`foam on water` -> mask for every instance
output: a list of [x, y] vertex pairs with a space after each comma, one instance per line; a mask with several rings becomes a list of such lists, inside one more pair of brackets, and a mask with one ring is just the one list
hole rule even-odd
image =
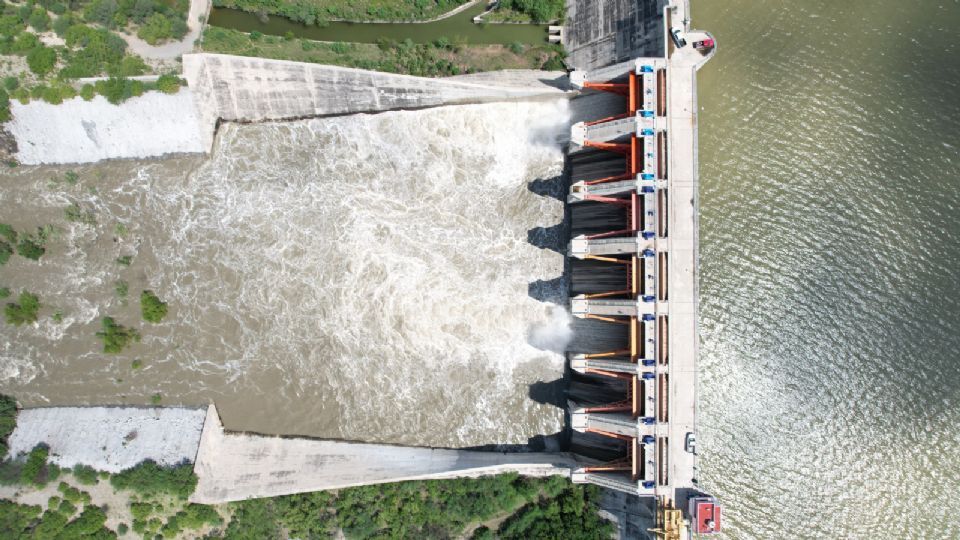
[[[525, 442], [528, 437], [561, 429], [561, 410], [528, 399], [528, 385], [562, 376], [562, 349], [569, 336], [569, 320], [564, 310], [528, 296], [529, 283], [557, 278], [563, 271], [562, 255], [528, 244], [528, 229], [553, 226], [562, 220], [562, 202], [532, 193], [527, 182], [559, 176], [563, 167], [560, 141], [568, 128], [566, 101], [452, 107], [264, 125], [224, 125], [214, 156], [186, 178], [159, 164], [141, 165], [85, 202], [96, 209], [100, 222], [95, 230], [76, 224], [65, 233], [72, 264], [65, 264], [53, 249], [44, 264], [61, 266], [62, 284], [35, 283], [43, 295], [72, 303], [65, 331], [40, 328], [18, 330], [24, 342], [73, 340], [77, 352], [89, 359], [92, 370], [74, 370], [73, 376], [86, 379], [106, 373], [92, 335], [99, 316], [134, 311], [138, 289], [151, 288], [170, 304], [169, 322], [143, 328], [143, 342], [118, 358], [142, 358], [147, 367], [113, 392], [150, 393], [152, 385], [189, 402], [215, 398], [229, 428], [434, 445], [463, 445]], [[132, 308], [104, 298], [118, 276], [115, 256], [136, 253], [129, 275]], [[37, 364], [56, 364], [58, 359], [16, 346], [8, 348]], [[92, 392], [88, 379], [83, 399], [110, 402], [108, 386]], [[132, 235], [109, 238], [113, 220], [129, 225]], [[25, 392], [56, 383], [52, 374], [46, 382], [19, 381]], [[43, 205], [65, 207], [68, 198], [47, 195]], [[68, 290], [101, 290], [74, 300]]]

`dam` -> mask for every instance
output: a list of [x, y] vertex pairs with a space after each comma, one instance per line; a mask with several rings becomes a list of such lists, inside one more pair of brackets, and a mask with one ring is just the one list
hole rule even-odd
[[697, 314], [697, 137], [696, 72], [716, 51], [712, 35], [689, 28], [689, 4], [681, 2], [662, 8], [662, 55], [637, 58], [602, 66], [588, 60], [600, 54], [578, 55], [588, 67], [571, 72], [571, 83], [586, 94], [603, 93], [618, 97], [618, 107], [572, 125], [568, 164], [571, 185], [566, 199], [570, 207], [570, 308], [590, 342], [572, 343], [569, 361], [575, 378], [569, 393], [570, 424], [575, 433], [571, 451], [604, 461], [576, 467], [571, 478], [655, 501], [656, 534], [665, 538], [685, 538], [686, 532], [712, 534], [721, 531], [720, 504], [698, 487], [696, 458]]
[[[570, 471], [574, 481], [595, 484], [653, 506], [653, 524], [623, 536], [643, 536], [649, 528], [666, 538], [680, 538], [687, 527], [700, 534], [720, 530], [720, 506], [698, 487], [696, 455], [697, 359], [697, 253], [696, 72], [715, 51], [693, 45], [712, 38], [690, 28], [687, 4], [612, 0], [571, 2], [567, 44], [572, 72], [562, 80], [580, 91], [572, 100], [555, 76], [481, 75], [440, 81], [289, 62], [200, 54], [183, 57], [190, 91], [177, 99], [193, 103], [190, 149], [214, 152], [213, 164], [199, 164], [188, 185], [171, 182], [162, 166], [120, 175], [112, 192], [134, 198], [131, 204], [103, 204], [102, 213], [131, 223], [151, 213], [164, 218], [147, 221], [166, 241], [146, 242], [134, 266], [171, 297], [184, 323], [147, 338], [165, 354], [164, 362], [201, 373], [184, 384], [165, 383], [165, 392], [196, 403], [215, 396], [229, 424], [255, 431], [270, 429], [364, 441], [352, 443], [225, 433], [214, 408], [208, 414], [195, 463], [202, 484], [196, 500], [211, 502], [409, 479], [475, 475], [507, 470], [539, 475]], [[529, 324], [536, 321], [547, 336], [562, 335], [566, 321], [524, 294], [524, 281], [555, 275], [556, 257], [544, 248], [534, 253], [511, 235], [554, 215], [556, 202], [512, 191], [527, 178], [554, 176], [560, 139], [569, 139], [566, 202], [570, 235], [565, 251], [574, 337], [569, 346], [531, 338]], [[520, 443], [531, 435], [560, 431], [559, 411], [523, 398], [523, 385], [550, 379], [561, 368], [556, 348], [566, 349], [570, 376], [566, 415], [569, 446], [544, 445], [542, 453], [471, 453], [453, 448]], [[144, 393], [160, 376], [158, 369], [103, 383], [80, 400], [101, 400], [123, 384]], [[277, 411], [310, 399], [315, 411], [275, 428]], [[43, 367], [37, 385], [21, 384], [40, 403], [52, 393], [35, 389], [73, 366]], [[47, 130], [23, 150], [38, 159], [62, 140], [42, 140], [68, 130]], [[80, 326], [95, 321], [102, 298], [93, 298], [73, 310]], [[382, 236], [396, 251], [359, 260], [354, 255]], [[339, 205], [317, 179], [343, 178], [338, 187], [353, 204]], [[256, 385], [279, 372], [283, 391], [273, 397]], [[373, 405], [363, 394], [364, 384], [392, 388]], [[95, 158], [131, 157], [123, 140]], [[444, 302], [463, 294], [464, 283], [470, 287], [471, 308]], [[505, 234], [483, 234], [503, 227], [502, 210], [518, 215]], [[310, 268], [309, 289], [283, 286]], [[344, 472], [329, 456], [361, 456]], [[423, 236], [448, 239], [448, 246], [420, 245]], [[311, 471], [300, 484], [283, 479], [292, 471]], [[223, 280], [238, 284], [225, 300], [218, 291]], [[75, 335], [65, 357], [89, 345]], [[441, 160], [454, 158], [458, 174], [452, 179]], [[423, 271], [411, 284], [404, 273], [419, 264]], [[377, 443], [440, 447], [405, 450]], [[91, 121], [72, 128], [89, 139]], [[236, 317], [232, 305], [253, 310], [249, 317]], [[225, 381], [230, 388], [211, 391], [208, 381]], [[319, 223], [337, 242], [310, 231]], [[483, 264], [512, 271], [476, 273]], [[460, 110], [403, 110], [456, 105]], [[462, 258], [462, 245], [483, 246]], [[360, 130], [376, 144], [358, 145]], [[360, 301], [343, 293], [370, 290]], [[162, 276], [158, 260], [177, 273]], [[292, 120], [287, 125], [241, 124]], [[112, 267], [97, 281], [110, 283]], [[461, 196], [449, 197], [451, 180]], [[320, 333], [313, 321], [330, 322]], [[217, 307], [203, 313], [196, 303]]]

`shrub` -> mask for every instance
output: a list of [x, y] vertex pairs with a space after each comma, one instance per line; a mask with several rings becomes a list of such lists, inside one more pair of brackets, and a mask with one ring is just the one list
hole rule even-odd
[[112, 26], [114, 22], [114, 17], [119, 7], [116, 0], [94, 0], [84, 8], [83, 14], [86, 21], [98, 23], [108, 27]]
[[53, 70], [57, 59], [56, 52], [51, 48], [40, 45], [31, 50], [27, 55], [27, 62], [31, 71], [41, 77], [45, 76]]
[[81, 484], [86, 485], [93, 485], [97, 483], [97, 471], [92, 467], [86, 465], [78, 464], [73, 467], [72, 472], [77, 481]]
[[125, 523], [120, 522], [122, 523], [119, 523], [116, 530], [117, 534], [121, 536], [126, 535], [129, 529], [128, 525]]
[[9, 259], [13, 253], [13, 249], [11, 245], [4, 241], [0, 241], [0, 266], [4, 265]]
[[124, 256], [117, 257], [116, 262], [122, 266], [129, 266], [132, 264], [133, 256], [131, 255], [124, 255]]
[[70, 222], [76, 222], [88, 225], [94, 225], [97, 223], [95, 213], [89, 210], [84, 210], [78, 203], [74, 203], [64, 209], [65, 219]]
[[23, 237], [17, 245], [17, 250], [18, 254], [24, 257], [35, 261], [40, 259], [45, 254], [45, 249], [41, 243], [31, 237]]
[[121, 61], [119, 67], [115, 70], [117, 75], [121, 77], [129, 77], [142, 75], [150, 69], [145, 63], [141, 57], [133, 55], [127, 55]]
[[150, 290], [146, 290], [141, 293], [140, 300], [142, 316], [145, 321], [153, 323], [159, 323], [167, 314], [167, 304], [163, 302]]
[[158, 79], [156, 83], [157, 89], [168, 94], [174, 94], [178, 92], [184, 81], [175, 75], [171, 74], [163, 74]]
[[123, 78], [112, 77], [108, 79], [97, 81], [95, 85], [97, 92], [107, 99], [111, 103], [116, 105], [134, 96], [142, 95], [144, 88], [141, 82]]
[[151, 404], [155, 405], [159, 405], [162, 401], [162, 395], [159, 393], [155, 393], [150, 397]]
[[154, 496], [164, 494], [172, 495], [185, 500], [195, 490], [197, 479], [191, 464], [187, 463], [171, 467], [163, 467], [151, 460], [147, 460], [132, 468], [111, 476], [110, 481], [114, 488], [120, 490], [130, 490], [145, 496]]
[[29, 17], [28, 22], [31, 27], [38, 32], [44, 32], [49, 28], [50, 22], [50, 18], [45, 8], [38, 6], [34, 8]]
[[11, 290], [7, 287], [0, 287], [0, 298], [8, 298], [11, 294]]
[[103, 341], [103, 351], [106, 353], [118, 353], [122, 351], [133, 342], [140, 342], [140, 334], [135, 330], [118, 324], [112, 317], [104, 317], [102, 320], [102, 330], [95, 335]]
[[18, 236], [16, 231], [13, 228], [13, 227], [7, 224], [0, 223], [0, 235], [7, 239], [11, 244], [16, 244]]
[[94, 97], [96, 95], [96, 91], [93, 85], [88, 83], [83, 85], [80, 92], [80, 96], [86, 101], [91, 101]]
[[13, 325], [18, 326], [25, 324], [31, 324], [37, 321], [37, 317], [40, 305], [37, 296], [25, 291], [19, 294], [18, 303], [7, 303], [4, 311], [6, 322]]
[[518, 55], [524, 53], [525, 47], [523, 43], [515, 41], [511, 43], [507, 46], [509, 50], [513, 53]]
[[145, 22], [140, 28], [137, 35], [149, 44], [154, 45], [173, 36], [173, 29], [171, 21], [165, 16], [159, 13], [154, 13], [147, 18]]
[[118, 298], [124, 299], [128, 296], [129, 286], [127, 282], [122, 280], [118, 280], [115, 284], [115, 292]]
[[19, 81], [16, 77], [12, 76], [8, 76], [3, 79], [3, 86], [5, 90], [11, 92], [17, 89], [20, 85]]

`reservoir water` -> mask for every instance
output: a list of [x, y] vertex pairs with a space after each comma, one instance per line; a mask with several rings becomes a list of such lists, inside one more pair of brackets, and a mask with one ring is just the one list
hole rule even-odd
[[960, 5], [956, 1], [902, 2], [893, 0], [852, 2], [728, 0], [694, 3], [693, 22], [717, 36], [720, 50], [699, 74], [701, 197], [701, 407], [699, 444], [702, 485], [724, 501], [726, 538], [960, 538], [960, 355], [960, 65], [955, 35], [960, 23]]
[[[146, 404], [158, 392], [164, 404], [203, 405], [215, 399], [228, 429], [438, 446], [526, 443], [531, 436], [556, 434], [562, 427], [562, 409], [529, 396], [534, 389], [561, 378], [569, 322], [563, 309], [542, 300], [548, 297], [563, 305], [563, 288], [556, 280], [551, 294], [530, 296], [530, 284], [555, 281], [563, 272], [563, 255], [530, 243], [531, 231], [548, 231], [563, 219], [563, 203], [532, 189], [562, 173], [562, 141], [569, 130], [567, 101], [451, 107], [272, 124], [223, 126], [212, 158], [114, 162], [78, 168], [78, 185], [58, 182], [68, 168], [20, 168], [3, 170], [0, 220], [22, 231], [51, 223], [61, 229], [38, 264], [17, 256], [0, 269], [0, 286], [37, 293], [44, 306], [38, 326], [0, 328], [0, 391], [13, 393], [26, 405], [123, 403]], [[103, 354], [95, 334], [106, 315], [141, 330], [143, 340], [118, 356]], [[137, 297], [142, 289], [151, 289], [171, 305], [168, 319], [158, 326], [141, 322]], [[63, 210], [73, 202], [96, 215], [95, 226], [66, 222]], [[129, 283], [126, 302], [114, 292], [118, 279]], [[123, 255], [134, 255], [129, 268], [116, 263]], [[62, 323], [51, 317], [59, 309]]]

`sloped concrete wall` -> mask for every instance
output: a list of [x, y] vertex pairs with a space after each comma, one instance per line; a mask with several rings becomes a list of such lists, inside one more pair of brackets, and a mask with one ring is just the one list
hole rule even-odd
[[206, 412], [203, 408], [137, 407], [52, 407], [25, 409], [18, 413], [16, 428], [9, 438], [9, 458], [28, 452], [42, 442], [50, 447], [50, 461], [62, 467], [71, 467], [77, 464], [84, 464], [103, 471], [116, 472], [132, 467], [146, 459], [151, 459], [163, 465], [173, 465], [186, 461], [193, 461], [197, 452]]
[[513, 471], [532, 476], [567, 475], [574, 463], [568, 455], [560, 454], [479, 452], [279, 437], [225, 432], [215, 409], [211, 404], [203, 431], [195, 465], [199, 482], [191, 501], [207, 504], [398, 481], [480, 476]]
[[393, 74], [334, 66], [204, 53], [183, 56], [184, 75], [193, 91], [203, 124], [212, 128], [205, 135], [208, 145], [212, 144], [213, 127], [217, 120], [252, 122], [301, 118], [306, 117], [429, 107], [433, 106], [524, 99], [561, 95], [563, 91], [555, 81], [557, 73], [513, 70], [499, 76], [493, 75], [475, 79], [436, 79]]

